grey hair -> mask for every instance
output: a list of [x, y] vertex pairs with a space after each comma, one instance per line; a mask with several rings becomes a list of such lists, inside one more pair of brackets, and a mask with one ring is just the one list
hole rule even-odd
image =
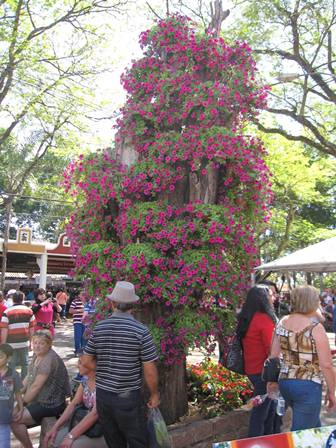
[[128, 311], [134, 308], [135, 304], [133, 303], [122, 303], [114, 302], [117, 310], [124, 312]]

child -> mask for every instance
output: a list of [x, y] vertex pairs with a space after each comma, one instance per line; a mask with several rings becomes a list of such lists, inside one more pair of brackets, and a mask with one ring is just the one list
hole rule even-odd
[[10, 430], [11, 432], [10, 423], [11, 424], [14, 405], [14, 395], [17, 402], [17, 408], [12, 418], [15, 420], [21, 417], [23, 409], [23, 403], [20, 391], [22, 385], [20, 377], [16, 371], [12, 371], [8, 366], [9, 358], [13, 355], [13, 350], [10, 345], [5, 343], [6, 344], [0, 344], [0, 448], [10, 448]]

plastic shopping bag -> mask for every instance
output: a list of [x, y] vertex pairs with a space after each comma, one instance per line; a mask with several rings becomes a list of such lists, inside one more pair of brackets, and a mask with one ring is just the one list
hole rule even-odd
[[171, 448], [171, 444], [170, 439], [166, 425], [161, 413], [158, 408], [150, 408], [149, 411], [147, 425], [148, 423], [148, 428], [150, 439], [150, 448]]

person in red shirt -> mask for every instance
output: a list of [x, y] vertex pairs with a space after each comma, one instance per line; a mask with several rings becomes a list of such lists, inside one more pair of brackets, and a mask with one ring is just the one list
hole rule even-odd
[[[273, 334], [277, 319], [274, 311], [272, 291], [266, 285], [256, 285], [249, 290], [238, 319], [237, 333], [242, 341], [245, 373], [253, 385], [254, 389], [253, 396], [262, 395], [267, 393], [266, 387], [267, 383], [261, 379], [261, 375], [264, 362], [269, 355]], [[271, 434], [279, 431], [279, 422], [277, 422], [276, 409], [276, 401], [267, 398], [262, 404], [252, 409], [249, 424], [249, 431], [248, 436], [253, 437]]]
[[7, 306], [5, 305], [3, 292], [1, 290], [0, 293], [0, 320], [1, 320], [3, 312], [7, 309]]

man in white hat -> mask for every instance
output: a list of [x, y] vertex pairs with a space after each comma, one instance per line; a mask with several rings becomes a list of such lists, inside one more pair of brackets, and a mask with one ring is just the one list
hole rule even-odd
[[16, 290], [14, 289], [10, 289], [7, 293], [6, 295], [5, 304], [7, 308], [13, 306], [13, 296], [16, 292]]
[[[147, 407], [157, 407], [160, 402], [158, 387], [158, 374], [156, 365], [157, 353], [152, 337], [147, 327], [135, 319], [131, 313], [139, 298], [135, 293], [134, 284], [124, 281], [118, 281], [111, 294], [106, 297], [111, 300], [114, 312], [111, 317], [98, 323], [84, 350], [84, 354], [81, 359], [83, 364], [91, 362], [91, 357], [96, 358], [97, 365], [96, 376], [96, 400], [99, 419], [103, 427], [104, 435], [107, 445], [111, 448], [149, 448], [148, 434], [143, 401], [141, 397], [142, 373], [150, 394]], [[73, 438], [71, 431], [68, 437]]]

